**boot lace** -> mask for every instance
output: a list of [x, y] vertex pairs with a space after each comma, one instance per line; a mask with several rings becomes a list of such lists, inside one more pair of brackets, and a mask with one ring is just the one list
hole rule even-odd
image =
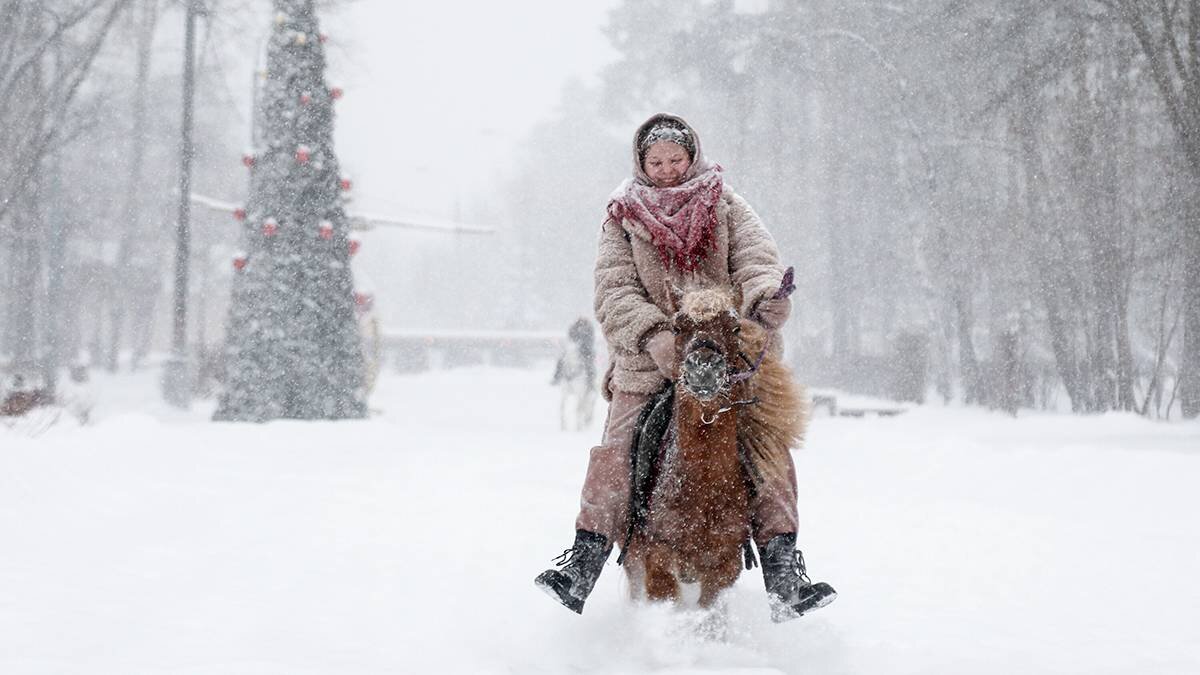
[[574, 546], [563, 551], [563, 553], [551, 559], [557, 567], [571, 567], [577, 564], [576, 558], [578, 551]]
[[795, 560], [795, 570], [799, 579], [807, 585], [811, 585], [811, 581], [806, 572], [806, 566], [802, 552], [799, 550], [794, 550]]

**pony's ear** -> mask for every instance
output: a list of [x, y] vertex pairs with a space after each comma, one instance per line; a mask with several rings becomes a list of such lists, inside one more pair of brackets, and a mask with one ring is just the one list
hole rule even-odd
[[664, 294], [667, 299], [669, 313], [673, 315], [679, 311], [682, 304], [683, 291], [669, 280], [664, 280], [663, 283]]

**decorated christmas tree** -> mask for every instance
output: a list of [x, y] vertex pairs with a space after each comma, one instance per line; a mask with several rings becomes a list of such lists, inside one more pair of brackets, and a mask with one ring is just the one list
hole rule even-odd
[[268, 49], [265, 82], [255, 107], [261, 145], [243, 159], [251, 174], [248, 204], [234, 215], [242, 221], [242, 250], [237, 254], [225, 346], [225, 385], [214, 420], [261, 421], [280, 418], [313, 419], [361, 418], [366, 414], [363, 361], [356, 318], [355, 296], [349, 261], [353, 252], [342, 197], [350, 182], [341, 177], [333, 146], [333, 107], [342, 92], [325, 84], [324, 36], [319, 32], [313, 0], [272, 0], [276, 14]]

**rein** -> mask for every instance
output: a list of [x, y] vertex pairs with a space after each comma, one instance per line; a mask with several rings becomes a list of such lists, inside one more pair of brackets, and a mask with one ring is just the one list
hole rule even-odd
[[711, 419], [706, 418], [701, 412], [701, 420], [703, 424], [708, 425], [715, 423], [719, 416], [724, 413], [732, 410], [736, 407], [742, 405], [751, 405], [756, 404], [760, 401], [756, 396], [755, 398], [744, 400], [732, 401], [726, 406], [720, 408], [714, 412]]
[[[752, 364], [744, 354], [738, 354], [751, 366], [746, 370], [737, 372], [729, 377], [729, 384], [736, 384], [748, 380], [757, 373], [772, 345], [775, 331], [770, 331], [766, 342], [761, 352]], [[794, 267], [789, 266], [784, 273], [779, 289], [769, 299], [783, 299], [789, 297], [796, 289], [794, 281]], [[740, 405], [752, 405], [759, 402], [759, 398], [755, 397], [747, 400], [733, 401], [719, 409], [708, 420], [702, 413], [701, 420], [705, 425], [712, 425], [722, 413], [728, 412]], [[757, 313], [750, 317], [755, 320]]]
[[[763, 350], [756, 361], [750, 365], [749, 369], [735, 373], [729, 377], [729, 384], [733, 385], [748, 380], [756, 374], [771, 346], [771, 337], [769, 336]], [[701, 412], [701, 422], [706, 425], [710, 425], [716, 422], [720, 415], [742, 405], [753, 405], [759, 402], [758, 396], [749, 399], [733, 401], [715, 411], [709, 419]], [[749, 363], [749, 359], [743, 353], [739, 353], [740, 357]]]
[[[747, 370], [737, 372], [730, 376], [729, 380], [731, 384], [735, 384], [747, 380], [755, 374], [761, 366], [771, 346], [774, 336], [769, 334], [765, 345], [762, 351], [757, 358], [750, 366]], [[743, 353], [742, 358], [749, 362], [749, 360]]]
[[[768, 340], [755, 362], [751, 364], [748, 370], [736, 373], [730, 377], [730, 383], [736, 383], [745, 381], [754, 375], [761, 366], [772, 344], [774, 333], [773, 331], [768, 334]], [[794, 267], [789, 265], [784, 274], [779, 288], [769, 299], [783, 299], [789, 297], [796, 289], [794, 281]], [[749, 360], [743, 354], [743, 359]]]

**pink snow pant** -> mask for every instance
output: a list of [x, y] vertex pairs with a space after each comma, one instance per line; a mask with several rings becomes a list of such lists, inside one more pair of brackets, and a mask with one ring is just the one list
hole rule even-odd
[[[581, 509], [576, 521], [576, 528], [604, 535], [611, 542], [622, 543], [626, 534], [628, 519], [630, 483], [630, 447], [637, 420], [650, 395], [615, 391], [612, 399], [601, 444], [591, 450], [589, 465], [581, 496]], [[794, 465], [789, 454], [786, 476], [770, 479], [756, 485], [757, 494], [751, 505], [752, 526], [755, 541], [762, 547], [777, 534], [796, 532], [798, 527], [797, 498], [797, 485]]]

